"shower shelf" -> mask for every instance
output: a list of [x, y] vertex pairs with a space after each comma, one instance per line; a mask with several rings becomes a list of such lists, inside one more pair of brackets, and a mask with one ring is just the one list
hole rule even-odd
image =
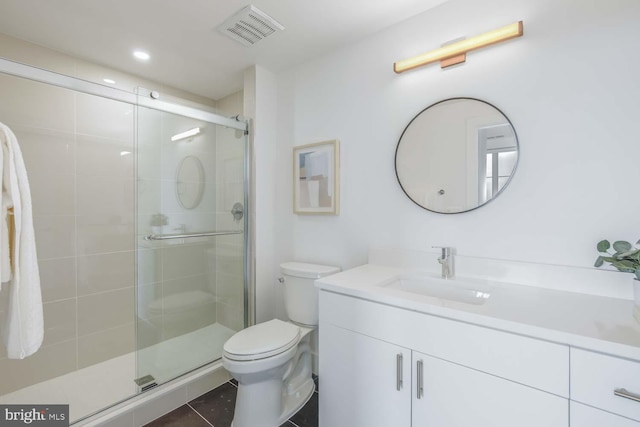
[[179, 239], [201, 237], [216, 236], [237, 234], [241, 234], [244, 232], [241, 230], [236, 230], [232, 231], [205, 232], [174, 234], [155, 235], [153, 234], [145, 236], [144, 240], [160, 240]]

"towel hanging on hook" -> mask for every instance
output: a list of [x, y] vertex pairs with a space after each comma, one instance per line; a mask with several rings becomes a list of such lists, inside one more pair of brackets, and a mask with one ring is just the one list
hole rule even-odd
[[9, 292], [9, 300], [4, 325], [3, 336], [8, 358], [15, 359], [22, 359], [36, 352], [42, 344], [44, 333], [42, 300], [33, 222], [30, 190], [26, 170], [18, 142], [12, 131], [5, 125], [0, 122], [0, 144], [2, 148], [0, 162], [2, 183], [0, 241], [0, 277], [3, 282], [1, 292]]

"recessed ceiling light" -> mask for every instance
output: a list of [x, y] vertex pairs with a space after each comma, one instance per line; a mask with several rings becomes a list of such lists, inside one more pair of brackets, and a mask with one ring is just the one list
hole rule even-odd
[[117, 83], [113, 80], [108, 78], [104, 78], [103, 81], [106, 83], [110, 84], [114, 84]]
[[140, 50], [135, 50], [133, 53], [134, 57], [135, 57], [140, 60], [145, 61], [149, 60], [150, 58], [150, 54], [144, 51]]

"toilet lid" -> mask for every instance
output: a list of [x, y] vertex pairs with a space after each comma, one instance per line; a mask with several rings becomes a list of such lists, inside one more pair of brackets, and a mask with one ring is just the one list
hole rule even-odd
[[235, 360], [255, 360], [270, 357], [281, 353], [298, 344], [300, 337], [300, 328], [292, 324], [276, 319], [255, 325], [240, 331], [227, 340], [223, 347], [224, 353], [227, 358]]

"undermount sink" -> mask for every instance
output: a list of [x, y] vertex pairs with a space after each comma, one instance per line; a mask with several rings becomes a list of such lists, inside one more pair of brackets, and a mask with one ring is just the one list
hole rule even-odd
[[379, 285], [379, 286], [416, 294], [476, 305], [482, 305], [491, 297], [491, 288], [481, 281], [463, 278], [445, 279], [436, 276], [420, 275], [401, 275], [393, 280]]

